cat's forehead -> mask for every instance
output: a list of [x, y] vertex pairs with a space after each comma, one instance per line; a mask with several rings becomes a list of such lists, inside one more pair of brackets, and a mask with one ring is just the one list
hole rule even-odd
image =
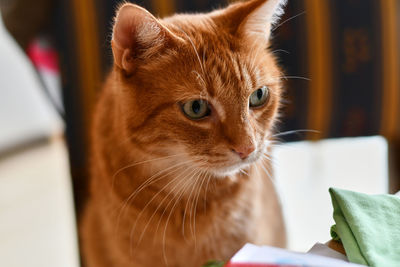
[[[172, 32], [184, 40], [184, 45], [172, 55], [173, 59], [168, 61], [166, 66], [159, 65], [164, 71], [168, 71], [171, 75], [164, 75], [169, 80], [174, 79], [177, 86], [175, 91], [176, 97], [182, 100], [197, 98], [205, 98], [220, 102], [226, 101], [230, 103], [234, 100], [238, 100], [243, 99], [242, 103], [245, 103], [250, 94], [259, 87], [266, 85], [276, 77], [279, 76], [277, 71], [278, 69], [273, 58], [266, 48], [267, 44], [249, 44], [238, 39], [214, 26], [211, 20], [203, 16], [184, 16], [177, 16], [167, 21], [167, 25]], [[170, 73], [173, 69], [177, 70], [175, 74]]]
[[277, 73], [275, 61], [266, 48], [267, 44], [248, 44], [229, 35], [224, 32], [218, 32], [218, 29], [210, 28], [204, 29], [195, 25], [187, 28], [183, 38], [187, 40], [187, 52], [191, 54], [193, 73], [197, 76], [197, 80], [202, 84], [211, 83], [207, 88], [210, 95], [224, 95], [232, 93], [232, 87], [237, 89], [233, 91], [240, 91], [240, 93], [255, 90], [257, 86], [262, 86], [261, 82], [266, 82], [265, 79], [272, 79]]
[[225, 98], [230, 97], [239, 97], [243, 96], [247, 97], [251, 92], [271, 81], [277, 76], [275, 66], [265, 50], [251, 52], [244, 50], [232, 49], [228, 46], [224, 46], [219, 44], [203, 42], [192, 49], [194, 58], [191, 72], [195, 77], [198, 84], [202, 90], [207, 92], [210, 97], [221, 97]]
[[[221, 89], [226, 88], [239, 87], [246, 91], [256, 87], [261, 75], [262, 66], [257, 65], [256, 61], [251, 58], [248, 58], [239, 52], [229, 51], [225, 53], [213, 53], [206, 63], [207, 68], [213, 78], [214, 84], [214, 89]], [[215, 94], [227, 93], [222, 91], [223, 92], [215, 92]]]
[[182, 64], [189, 67], [191, 72], [198, 76], [195, 78], [203, 78], [198, 80], [201, 81], [207, 76], [207, 78], [215, 77], [224, 80], [233, 74], [238, 77], [240, 73], [244, 60], [240, 50], [233, 44], [231, 40], [227, 40], [223, 35], [219, 36], [214, 32], [198, 30], [194, 27], [189, 29], [187, 28], [179, 30], [184, 33], [180, 36], [185, 40], [185, 48], [176, 55], [179, 61], [182, 61]]

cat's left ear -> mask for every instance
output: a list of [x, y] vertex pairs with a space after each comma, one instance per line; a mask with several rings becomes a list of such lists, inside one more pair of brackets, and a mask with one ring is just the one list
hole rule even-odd
[[115, 65], [120, 69], [125, 71], [128, 74], [132, 74], [140, 62], [140, 60], [148, 59], [158, 54], [167, 47], [171, 47], [178, 44], [180, 40], [155, 17], [142, 7], [130, 3], [126, 3], [121, 6], [117, 12], [113, 29], [113, 36], [111, 42]]
[[274, 25], [276, 25], [284, 11], [284, 7], [287, 1], [288, 0], [249, 0], [244, 2], [240, 2], [232, 5], [225, 9], [218, 12], [215, 18], [218, 24], [223, 24], [220, 26], [226, 27], [233, 34], [246, 38], [255, 38], [267, 42], [269, 39]]

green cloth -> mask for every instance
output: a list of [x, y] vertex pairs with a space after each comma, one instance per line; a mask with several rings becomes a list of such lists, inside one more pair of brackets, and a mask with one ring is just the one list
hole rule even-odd
[[204, 265], [201, 267], [223, 267], [225, 263], [222, 261], [217, 261], [211, 260], [213, 261], [209, 261]]
[[395, 267], [400, 267], [400, 197], [389, 195], [371, 195], [333, 188], [329, 189], [334, 210], [333, 217], [336, 223], [331, 229], [332, 238], [337, 240], [339, 237], [342, 242], [348, 258], [350, 262], [372, 266]]

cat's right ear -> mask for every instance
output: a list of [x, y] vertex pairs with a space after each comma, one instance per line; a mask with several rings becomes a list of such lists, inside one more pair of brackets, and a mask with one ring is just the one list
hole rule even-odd
[[164, 26], [151, 14], [145, 9], [133, 4], [126, 3], [121, 6], [118, 11], [114, 23], [112, 40], [111, 42], [115, 65], [126, 72], [126, 74], [132, 74], [137, 66], [137, 59], [146, 59], [159, 52], [168, 44], [177, 41], [177, 37]]
[[285, 4], [287, 3], [287, 0], [247, 0], [245, 1], [239, 1], [236, 3], [232, 4], [226, 8], [215, 12], [213, 17], [215, 22], [220, 25], [230, 33], [235, 36], [239, 36], [243, 38], [251, 38], [258, 41], [268, 43], [273, 25], [276, 25], [280, 17], [283, 13]]

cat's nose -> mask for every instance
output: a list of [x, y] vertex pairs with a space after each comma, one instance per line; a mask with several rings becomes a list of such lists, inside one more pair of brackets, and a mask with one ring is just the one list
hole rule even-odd
[[236, 146], [232, 148], [232, 151], [239, 155], [240, 158], [242, 159], [246, 159], [255, 149], [254, 143], [250, 145], [242, 145]]

